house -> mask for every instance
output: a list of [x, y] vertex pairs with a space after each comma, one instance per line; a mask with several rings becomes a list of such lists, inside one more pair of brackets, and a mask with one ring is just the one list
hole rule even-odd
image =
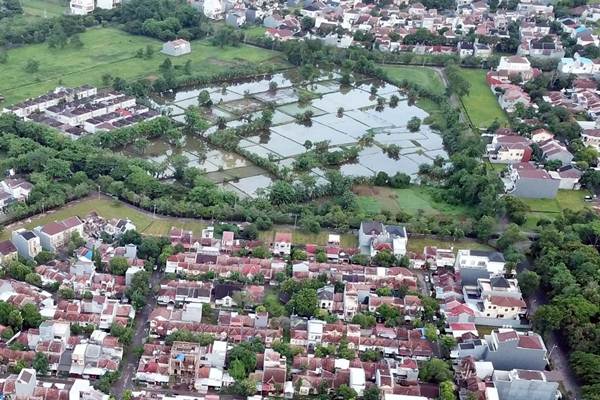
[[41, 252], [42, 248], [40, 239], [33, 231], [29, 231], [24, 229], [19, 229], [12, 232], [11, 237], [11, 241], [18, 251], [18, 255], [24, 258], [31, 260]]
[[95, 0], [70, 0], [70, 13], [73, 15], [86, 15], [94, 11], [95, 5]]
[[131, 285], [134, 277], [138, 272], [143, 271], [144, 271], [144, 268], [139, 266], [130, 266], [126, 271], [125, 278], [127, 287]]
[[226, 24], [235, 28], [238, 28], [242, 26], [246, 23], [246, 16], [247, 18], [246, 10], [240, 9], [235, 10], [235, 9], [228, 12], [225, 18], [225, 22]]
[[574, 157], [570, 151], [561, 143], [557, 140], [551, 139], [544, 142], [540, 142], [538, 145], [542, 152], [543, 157], [548, 161], [552, 160], [556, 160], [561, 161], [563, 165], [567, 165], [571, 163]]
[[506, 74], [509, 76], [520, 76], [525, 81], [531, 79], [533, 76], [533, 70], [529, 61], [527, 58], [519, 56], [501, 56], [499, 64], [495, 71]]
[[482, 320], [474, 320], [478, 323], [484, 323], [487, 318], [520, 321], [526, 314], [526, 304], [523, 300], [521, 292], [515, 279], [507, 279], [502, 275], [495, 275], [488, 278], [478, 278], [476, 285], [468, 284], [464, 284], [463, 289], [463, 296], [467, 305], [475, 311], [475, 316]]
[[233, 294], [236, 292], [244, 291], [244, 287], [241, 285], [222, 283], [224, 284], [218, 283], [214, 285], [213, 292], [214, 299], [215, 305], [227, 307], [233, 307], [237, 305], [233, 299]]
[[8, 240], [0, 242], [0, 265], [5, 265], [17, 259], [18, 255], [17, 249], [13, 243]]
[[521, 104], [526, 108], [531, 104], [531, 100], [529, 96], [521, 87], [514, 85], [504, 85], [503, 90], [500, 95], [498, 100], [500, 107], [509, 112], [515, 112], [517, 104]]
[[161, 53], [171, 56], [179, 56], [191, 53], [191, 47], [190, 43], [186, 40], [182, 39], [176, 39], [176, 40], [165, 42], [162, 47]]
[[520, 333], [512, 329], [501, 328], [494, 331], [489, 335], [485, 335], [484, 340], [478, 339], [467, 340], [459, 345], [458, 350], [459, 359], [469, 356], [473, 356], [477, 360], [482, 360], [492, 362], [495, 370], [507, 370], [518, 369], [535, 370], [540, 371], [544, 370], [548, 362], [547, 355], [547, 350], [541, 336], [533, 332]]
[[501, 136], [495, 135], [492, 140], [491, 144], [487, 145], [487, 151], [490, 162], [505, 163], [527, 162], [531, 160], [532, 150], [530, 146], [530, 140], [524, 137], [516, 135], [511, 135]]
[[572, 74], [575, 75], [590, 75], [598, 71], [595, 71], [595, 65], [592, 60], [581, 56], [576, 52], [573, 58], [562, 58], [558, 64], [557, 69], [560, 73], [568, 75]]
[[291, 253], [292, 237], [292, 233], [288, 232], [276, 232], [273, 244], [273, 253], [282, 256], [287, 255], [288, 257]]
[[535, 370], [515, 369], [508, 371], [504, 371], [496, 369], [493, 373], [492, 378], [493, 383], [497, 390], [499, 400], [555, 400], [558, 396], [558, 391], [559, 383], [548, 381], [546, 375], [543, 371]]
[[362, 221], [359, 230], [359, 245], [361, 253], [373, 256], [379, 251], [388, 250], [397, 256], [402, 256], [406, 254], [408, 235], [404, 226], [384, 226], [381, 222], [371, 221]]
[[80, 237], [83, 237], [83, 231], [84, 223], [76, 216], [57, 222], [52, 222], [45, 225], [37, 227], [33, 230], [37, 236], [39, 236], [41, 244], [43, 249], [54, 252], [59, 248], [67, 244], [74, 233], [78, 233]]
[[223, 18], [223, 14], [225, 9], [223, 2], [220, 0], [205, 0], [203, 4], [203, 11], [204, 15], [210, 19], [219, 20]]
[[111, 9], [115, 8], [121, 4], [121, 0], [97, 0], [96, 3], [97, 8], [110, 10]]
[[507, 177], [503, 178], [506, 193], [517, 197], [532, 198], [555, 198], [560, 185], [560, 181], [552, 177], [546, 170], [537, 168], [528, 162], [509, 165], [509, 173]]
[[467, 42], [460, 42], [457, 47], [459, 54], [460, 58], [464, 58], [469, 56], [473, 56], [474, 52], [474, 47], [473, 43]]
[[474, 323], [460, 323], [457, 322], [448, 324], [449, 328], [448, 327], [448, 332], [452, 333], [452, 336], [456, 339], [461, 338], [464, 334], [469, 333], [475, 336], [478, 336], [478, 332], [476, 327]]
[[23, 202], [28, 198], [29, 194], [33, 188], [32, 184], [22, 179], [6, 179], [0, 182], [0, 212], [4, 211], [6, 207], [16, 202]]
[[268, 38], [270, 38], [274, 40], [278, 40], [283, 42], [292, 39], [294, 36], [294, 32], [288, 29], [268, 28], [267, 27], [265, 34]]
[[541, 128], [535, 130], [531, 132], [530, 137], [531, 135], [531, 140], [535, 143], [540, 143], [554, 138], [554, 134], [553, 134], [549, 131], [547, 129]]
[[549, 171], [549, 174], [555, 179], [560, 180], [559, 189], [572, 190], [580, 190], [580, 184], [579, 182], [583, 174], [580, 170], [575, 167], [571, 165], [561, 166], [557, 171]]
[[460, 272], [461, 279], [463, 284], [476, 284], [478, 278], [488, 278], [492, 275], [498, 275], [504, 273], [505, 260], [502, 253], [491, 251], [475, 250], [463, 249], [458, 251], [454, 267], [456, 272]]
[[592, 147], [598, 151], [600, 151], [600, 129], [584, 129], [581, 134], [582, 138], [584, 144]]

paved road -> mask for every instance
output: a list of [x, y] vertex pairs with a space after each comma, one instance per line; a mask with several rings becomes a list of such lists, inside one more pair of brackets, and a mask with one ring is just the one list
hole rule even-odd
[[[133, 390], [133, 380], [138, 364], [138, 360], [132, 349], [143, 345], [147, 334], [146, 330], [147, 326], [147, 322], [150, 314], [156, 305], [156, 297], [154, 291], [151, 291], [146, 299], [146, 304], [142, 309], [137, 311], [134, 323], [134, 335], [131, 344], [125, 350], [125, 358], [123, 361], [123, 366], [119, 380], [113, 386], [112, 394], [118, 399], [122, 398], [122, 395], [125, 390]], [[160, 281], [162, 273], [161, 271], [154, 271], [150, 279], [153, 289]]]

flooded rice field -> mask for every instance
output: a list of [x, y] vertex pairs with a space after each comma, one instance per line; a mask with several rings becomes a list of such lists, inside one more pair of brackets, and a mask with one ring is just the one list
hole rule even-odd
[[[410, 104], [397, 87], [388, 83], [366, 80], [350, 85], [341, 85], [336, 74], [324, 75], [309, 83], [299, 81], [296, 70], [262, 79], [217, 86], [187, 89], [156, 99], [156, 103], [176, 121], [184, 122], [184, 111], [191, 106], [198, 106], [198, 95], [203, 89], [209, 92], [213, 105], [209, 107], [200, 107], [203, 117], [213, 125], [221, 116], [229, 127], [241, 125], [246, 117], [258, 118], [269, 102], [275, 106], [271, 127], [268, 133], [242, 139], [239, 146], [247, 151], [272, 159], [282, 166], [292, 166], [295, 157], [307, 151], [307, 143], [328, 142], [331, 148], [354, 145], [367, 134], [373, 135], [373, 142], [361, 150], [356, 162], [339, 166], [339, 171], [346, 176], [372, 176], [381, 170], [391, 174], [402, 172], [415, 178], [420, 164], [431, 164], [436, 156], [447, 158], [440, 135], [422, 123], [420, 131], [410, 132], [406, 125], [413, 116], [423, 119], [429, 115], [420, 108]], [[255, 196], [272, 183], [273, 177], [240, 155], [209, 147], [203, 138], [186, 137], [182, 144], [176, 147], [162, 141], [153, 142], [141, 156], [160, 162], [175, 154], [187, 156], [190, 165], [205, 170], [208, 178], [243, 196]], [[310, 127], [297, 123], [294, 116], [307, 111], [313, 112]], [[392, 144], [400, 147], [400, 155], [397, 160], [387, 156], [383, 148]], [[317, 168], [309, 172], [321, 183], [326, 183], [325, 171]], [[394, 94], [400, 99], [395, 108], [387, 104]], [[384, 98], [387, 105], [377, 107], [379, 98]], [[204, 134], [214, 133], [218, 127], [212, 126]]]

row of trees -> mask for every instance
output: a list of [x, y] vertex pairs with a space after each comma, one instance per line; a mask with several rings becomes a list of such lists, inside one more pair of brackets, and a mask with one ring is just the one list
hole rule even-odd
[[548, 222], [540, 233], [540, 238], [531, 245], [531, 252], [535, 259], [534, 268], [535, 275], [527, 272], [528, 276], [520, 275], [519, 283], [526, 282], [526, 290], [539, 281], [550, 300], [548, 304], [540, 306], [533, 317], [534, 327], [543, 333], [556, 332], [560, 334], [571, 349], [571, 362], [573, 369], [583, 384], [584, 399], [597, 399], [598, 390], [600, 359], [600, 327], [597, 323], [600, 313], [600, 255], [598, 251], [600, 244], [600, 218], [595, 212], [588, 210], [576, 212], [565, 210], [563, 215], [559, 217], [553, 222]]

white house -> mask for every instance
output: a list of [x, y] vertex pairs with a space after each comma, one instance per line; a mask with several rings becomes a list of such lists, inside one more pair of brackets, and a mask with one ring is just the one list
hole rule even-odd
[[70, 10], [71, 14], [76, 15], [86, 15], [94, 11], [95, 5], [94, 0], [70, 0]]
[[11, 241], [17, 249], [19, 256], [28, 259], [32, 259], [39, 254], [42, 250], [41, 242], [39, 237], [32, 232], [24, 229], [19, 229], [12, 232], [11, 237]]
[[223, 19], [224, 10], [224, 6], [221, 0], [205, 0], [203, 6], [203, 12], [205, 16], [211, 19], [218, 20]]
[[169, 41], [164, 43], [162, 48], [161, 53], [172, 56], [179, 56], [187, 54], [191, 52], [191, 47], [190, 43], [186, 40], [182, 39], [175, 39], [177, 40]]
[[273, 253], [281, 255], [291, 255], [292, 233], [286, 232], [276, 232], [273, 245]]
[[490, 275], [496, 275], [504, 273], [505, 260], [503, 254], [498, 252], [477, 250], [462, 249], [458, 251], [456, 258], [455, 267], [456, 272], [460, 272], [463, 284], [476, 284], [478, 278], [489, 278]]
[[362, 221], [359, 230], [359, 245], [361, 253], [373, 256], [380, 251], [388, 250], [397, 256], [402, 256], [406, 254], [407, 249], [408, 235], [404, 226], [384, 225], [380, 222], [374, 221]]
[[109, 10], [114, 8], [121, 4], [121, 0], [97, 0], [96, 5], [97, 7], [101, 9], [105, 9]]
[[57, 250], [57, 248], [61, 247], [67, 244], [73, 234], [76, 232], [83, 238], [83, 222], [76, 216], [74, 216], [59, 222], [52, 222], [45, 225], [34, 228], [35, 235], [39, 236], [42, 248], [53, 252]]
[[502, 56], [500, 60], [499, 64], [496, 70], [498, 72], [505, 73], [512, 76], [520, 75], [523, 80], [530, 80], [533, 76], [533, 70], [529, 61], [527, 58], [519, 56]]
[[557, 69], [560, 73], [564, 74], [585, 75], [589, 75], [595, 73], [597, 69], [597, 65], [593, 63], [591, 59], [581, 56], [576, 52], [573, 58], [562, 58], [558, 64]]

